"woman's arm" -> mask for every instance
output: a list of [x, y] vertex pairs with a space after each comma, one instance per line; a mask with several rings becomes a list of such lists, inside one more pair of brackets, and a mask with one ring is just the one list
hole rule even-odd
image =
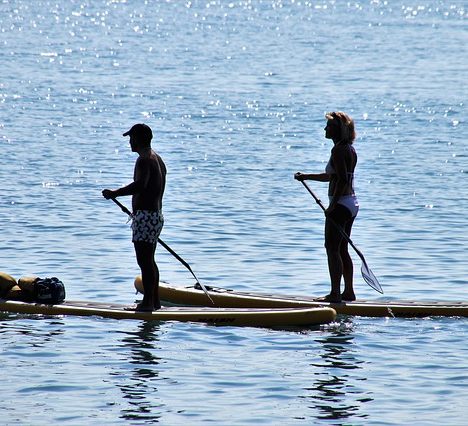
[[310, 180], [318, 181], [323, 182], [328, 182], [330, 181], [330, 177], [331, 176], [326, 173], [312, 174], [307, 174], [299, 172], [297, 172], [294, 176], [295, 179], [299, 181]]

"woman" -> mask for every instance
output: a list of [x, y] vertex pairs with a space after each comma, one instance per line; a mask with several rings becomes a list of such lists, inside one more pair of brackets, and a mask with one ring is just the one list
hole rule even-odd
[[[332, 112], [326, 114], [327, 122], [325, 129], [325, 137], [332, 140], [334, 144], [329, 161], [324, 173], [314, 174], [304, 174], [300, 172], [296, 173], [294, 177], [299, 181], [310, 180], [325, 182], [329, 182], [329, 205], [325, 212], [326, 216], [325, 229], [325, 245], [331, 282], [331, 292], [322, 299], [329, 302], [339, 303], [343, 300], [352, 301], [356, 299], [353, 287], [353, 263], [348, 251], [348, 243], [341, 233], [338, 226], [350, 236], [353, 223], [359, 209], [358, 201], [354, 192], [353, 182], [354, 172], [357, 161], [357, 153], [352, 145], [356, 136], [353, 119], [344, 112]], [[342, 295], [340, 289], [341, 277], [343, 277], [345, 286]]]

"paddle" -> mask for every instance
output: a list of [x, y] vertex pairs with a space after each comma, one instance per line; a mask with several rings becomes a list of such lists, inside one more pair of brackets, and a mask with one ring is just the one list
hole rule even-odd
[[[200, 283], [198, 279], [192, 270], [189, 264], [185, 261], [172, 249], [164, 242], [158, 237], [158, 242], [170, 253], [181, 263], [187, 268], [195, 279], [197, 284], [199, 285], [213, 305], [215, 305], [214, 301], [213, 301], [204, 285]], [[115, 198], [110, 198], [113, 202], [119, 206], [124, 213], [126, 213], [132, 219], [133, 215], [127, 207], [126, 207]]]
[[[342, 228], [341, 226], [331, 220], [331, 221], [336, 227], [362, 260], [361, 273], [364, 280], [368, 285], [379, 293], [383, 294], [383, 290], [378, 280], [374, 274], [368, 266], [366, 261], [363, 255], [359, 250], [354, 244], [350, 238]], [[325, 213], [326, 210], [320, 199], [316, 196], [307, 184], [303, 180], [301, 182]]]

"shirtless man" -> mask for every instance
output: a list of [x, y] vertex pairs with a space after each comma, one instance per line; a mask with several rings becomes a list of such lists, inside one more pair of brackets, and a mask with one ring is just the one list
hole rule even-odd
[[122, 136], [130, 136], [130, 144], [132, 151], [140, 154], [135, 164], [133, 182], [126, 186], [115, 190], [104, 189], [101, 194], [107, 199], [132, 195], [132, 208], [133, 212], [132, 229], [133, 234], [132, 239], [134, 246], [137, 262], [141, 270], [144, 295], [142, 302], [135, 307], [137, 311], [150, 311], [160, 308], [159, 289], [159, 270], [155, 261], [156, 245], [164, 223], [162, 212], [162, 202], [166, 181], [166, 167], [161, 157], [151, 149], [152, 132], [150, 127], [144, 124], [136, 124]]

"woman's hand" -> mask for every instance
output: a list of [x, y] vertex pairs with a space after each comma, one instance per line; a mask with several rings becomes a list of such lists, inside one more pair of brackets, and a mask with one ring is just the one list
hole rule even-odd
[[300, 172], [296, 172], [294, 175], [294, 179], [295, 179], [302, 182], [303, 181], [305, 180], [305, 175]]

